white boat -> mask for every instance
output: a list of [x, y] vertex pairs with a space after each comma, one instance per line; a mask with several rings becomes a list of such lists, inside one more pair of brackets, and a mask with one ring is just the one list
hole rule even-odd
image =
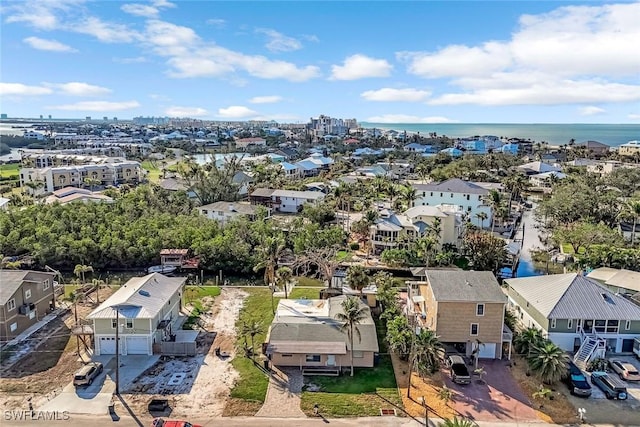
[[168, 265], [158, 265], [147, 268], [147, 273], [151, 274], [152, 273], [157, 273], [166, 274], [173, 273], [177, 268], [176, 266]]

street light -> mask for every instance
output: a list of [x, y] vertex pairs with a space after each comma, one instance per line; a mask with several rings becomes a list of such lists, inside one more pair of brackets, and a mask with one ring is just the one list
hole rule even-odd
[[428, 408], [425, 395], [420, 398], [420, 401], [425, 411], [425, 426], [428, 427]]

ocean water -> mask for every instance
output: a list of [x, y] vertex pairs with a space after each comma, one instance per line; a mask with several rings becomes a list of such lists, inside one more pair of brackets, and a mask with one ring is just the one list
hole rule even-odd
[[545, 141], [552, 145], [568, 144], [571, 139], [580, 142], [591, 140], [597, 141], [612, 146], [618, 146], [632, 140], [640, 140], [640, 124], [492, 124], [416, 124], [400, 123], [396, 124], [361, 122], [362, 126], [366, 128], [392, 129], [400, 132], [417, 133], [426, 136], [433, 132], [455, 138], [471, 137], [478, 135], [492, 135], [500, 137], [529, 139], [535, 142]]

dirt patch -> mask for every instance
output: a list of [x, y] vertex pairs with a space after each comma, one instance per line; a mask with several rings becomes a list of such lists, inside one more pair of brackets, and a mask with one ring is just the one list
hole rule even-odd
[[556, 389], [563, 386], [559, 383], [549, 387], [552, 391], [553, 400], [546, 398], [534, 398], [533, 395], [540, 390], [541, 381], [534, 376], [526, 376], [527, 364], [523, 358], [517, 356], [513, 358], [513, 364], [511, 371], [514, 378], [520, 386], [532, 403], [538, 417], [548, 423], [566, 424], [578, 422], [577, 412], [575, 407], [569, 401], [564, 394]]
[[[211, 308], [212, 316], [211, 323], [214, 333], [200, 333], [196, 341], [198, 350], [202, 353], [194, 357], [180, 357], [164, 358], [134, 380], [132, 389], [126, 391], [126, 400], [136, 413], [148, 414], [147, 405], [152, 398], [168, 398], [171, 403], [171, 418], [196, 418], [200, 416], [222, 416], [230, 391], [239, 376], [230, 362], [235, 355], [234, 343], [236, 339], [234, 326], [247, 294], [240, 290], [226, 287]], [[220, 357], [215, 354], [215, 349], [219, 347], [231, 357]]]
[[241, 399], [233, 398], [229, 398], [225, 406], [223, 411], [222, 416], [226, 417], [245, 416], [253, 416], [259, 411], [263, 404], [262, 402], [249, 401]]
[[422, 378], [413, 371], [411, 381], [411, 398], [407, 397], [407, 391], [409, 383], [409, 366], [408, 362], [400, 360], [396, 354], [391, 355], [396, 380], [405, 411], [412, 417], [420, 419], [424, 418], [425, 409], [421, 402], [421, 397], [425, 397], [430, 415], [440, 418], [451, 418], [458, 415], [451, 406], [451, 402], [446, 402], [440, 398], [438, 393], [442, 389], [444, 384], [440, 371], [429, 377]]

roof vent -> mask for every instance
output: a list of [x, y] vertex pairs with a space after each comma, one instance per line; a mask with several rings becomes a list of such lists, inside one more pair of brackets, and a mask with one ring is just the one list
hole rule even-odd
[[465, 280], [465, 284], [468, 286], [471, 286], [471, 283], [467, 280]]
[[148, 291], [144, 290], [139, 290], [138, 293], [143, 296], [148, 297], [150, 297], [150, 293]]

